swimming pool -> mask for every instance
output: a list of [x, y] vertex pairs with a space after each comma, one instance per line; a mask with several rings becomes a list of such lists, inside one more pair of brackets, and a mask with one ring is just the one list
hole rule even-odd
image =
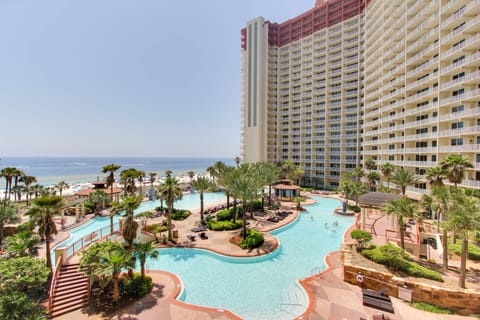
[[[302, 213], [295, 222], [281, 229], [271, 232], [280, 240], [280, 247], [269, 255], [251, 258], [235, 258], [223, 256], [204, 250], [185, 248], [159, 249], [159, 260], [149, 260], [146, 265], [147, 269], [165, 270], [177, 274], [183, 282], [184, 290], [180, 298], [184, 302], [197, 305], [230, 310], [245, 319], [291, 319], [303, 313], [308, 305], [308, 298], [302, 287], [298, 284], [298, 280], [318, 273], [326, 267], [324, 259], [327, 254], [340, 248], [345, 230], [349, 228], [354, 221], [353, 217], [332, 215], [333, 210], [341, 204], [338, 200], [313, 196], [317, 203], [307, 207], [308, 211]], [[340, 223], [336, 226], [332, 223], [336, 220]]]
[[[70, 237], [52, 249], [52, 257], [54, 256], [53, 249], [60, 247], [66, 247], [78, 240], [102, 228], [110, 226], [110, 217], [95, 217], [89, 221], [69, 231], [70, 233]], [[197, 210], [200, 208], [200, 197], [198, 192], [193, 194], [188, 194], [183, 196], [182, 199], [174, 203], [174, 208], [182, 209]], [[216, 204], [226, 202], [226, 198], [224, 194], [220, 192], [215, 192], [213, 193], [204, 193], [204, 206], [208, 207]], [[151, 201], [143, 202], [135, 211], [135, 213], [140, 213], [144, 211], [149, 211], [160, 205], [160, 201]], [[120, 215], [116, 215], [114, 218], [114, 223], [117, 223]], [[165, 201], [163, 206], [166, 206]]]

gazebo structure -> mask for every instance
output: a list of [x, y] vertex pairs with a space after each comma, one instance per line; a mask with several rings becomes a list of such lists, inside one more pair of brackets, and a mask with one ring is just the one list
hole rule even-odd
[[[83, 197], [87, 197], [92, 193], [96, 192], [97, 191], [102, 191], [106, 193], [107, 195], [111, 195], [112, 194], [112, 190], [109, 186], [108, 188], [106, 182], [101, 180], [96, 180], [98, 181], [92, 182], [93, 186], [92, 188], [85, 189], [78, 192], [75, 195], [81, 198]], [[114, 187], [113, 188], [113, 197], [114, 201], [119, 201], [119, 196], [122, 191], [122, 189]]]
[[358, 201], [361, 209], [361, 229], [366, 230], [366, 218], [367, 210], [370, 209], [380, 210], [381, 207], [390, 202], [397, 199], [401, 198], [402, 196], [398, 194], [378, 192], [370, 192], [360, 196]]
[[272, 186], [275, 195], [279, 200], [284, 201], [293, 201], [296, 197], [300, 196], [300, 186], [294, 185], [291, 180], [290, 180], [284, 179], [286, 180], [281, 180], [281, 182]]

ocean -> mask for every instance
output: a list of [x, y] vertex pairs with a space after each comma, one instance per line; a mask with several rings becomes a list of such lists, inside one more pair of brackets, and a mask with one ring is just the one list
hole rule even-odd
[[[187, 172], [192, 171], [196, 174], [205, 174], [207, 168], [214, 165], [216, 161], [221, 161], [229, 165], [234, 165], [234, 159], [216, 158], [163, 158], [141, 157], [30, 157], [2, 157], [0, 161], [0, 170], [6, 167], [14, 167], [23, 171], [26, 175], [35, 176], [39, 184], [46, 186], [56, 184], [63, 180], [69, 184], [74, 184], [90, 182], [105, 178], [107, 174], [102, 173], [102, 167], [112, 163], [122, 166], [115, 174], [117, 179], [120, 172], [125, 169], [132, 168], [145, 171], [146, 175], [149, 172], [156, 172], [158, 177], [164, 177], [166, 170], [171, 170], [174, 176], [182, 176], [187, 175]], [[5, 178], [0, 178], [0, 188], [5, 188]]]

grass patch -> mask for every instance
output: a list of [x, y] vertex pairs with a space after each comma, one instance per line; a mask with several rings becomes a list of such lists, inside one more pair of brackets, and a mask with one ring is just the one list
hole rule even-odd
[[[471, 242], [469, 242], [468, 247], [468, 259], [478, 261], [480, 261], [480, 247], [475, 244]], [[451, 238], [449, 238], [448, 250], [452, 255], [452, 253], [456, 255], [461, 256], [462, 247], [461, 244], [462, 239], [457, 239], [455, 244], [451, 244]]]
[[403, 273], [409, 276], [418, 277], [443, 282], [443, 279], [440, 273], [429, 269], [409, 260], [408, 255], [404, 250], [390, 244], [379, 247], [373, 246], [371, 248], [362, 250], [361, 254], [370, 260], [380, 264], [384, 265], [393, 271]]
[[417, 309], [429, 312], [441, 314], [454, 314], [456, 313], [451, 310], [446, 308], [438, 307], [438, 306], [423, 302], [416, 302], [409, 304], [413, 307]]

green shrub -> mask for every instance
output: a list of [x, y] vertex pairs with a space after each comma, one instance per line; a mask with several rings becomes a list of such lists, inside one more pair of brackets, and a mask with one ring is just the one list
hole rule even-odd
[[[468, 259], [475, 260], [477, 261], [480, 260], [480, 247], [475, 244], [471, 242], [469, 242], [468, 247]], [[460, 256], [462, 251], [461, 239], [457, 239], [455, 244], [451, 244], [451, 238], [449, 238], [450, 243], [448, 247], [450, 253], [452, 252], [457, 255]]]
[[233, 217], [233, 207], [232, 209], [228, 209], [222, 210], [217, 212], [216, 217], [217, 217], [217, 221], [227, 221], [232, 219]]
[[126, 278], [121, 278], [120, 280], [122, 283], [123, 289], [126, 295], [131, 298], [138, 298], [142, 297], [148, 293], [152, 289], [153, 285], [151, 277], [146, 276], [142, 281], [141, 274], [135, 273], [132, 279]]
[[359, 206], [353, 205], [348, 204], [347, 207], [350, 210], [356, 213], [360, 213], [361, 212], [361, 208]]
[[164, 207], [158, 206], [156, 208], [155, 206], [155, 211], [163, 211], [164, 209]]
[[370, 232], [364, 230], [358, 229], [354, 229], [350, 234], [353, 239], [357, 241], [358, 247], [360, 249], [367, 243], [372, 240], [372, 236]]
[[255, 230], [247, 230], [248, 236], [240, 243], [240, 247], [243, 249], [250, 248], [256, 248], [261, 246], [264, 242], [264, 237], [262, 233]]
[[423, 302], [415, 302], [410, 304], [413, 307], [417, 309], [429, 312], [445, 314], [455, 314], [452, 310], [445, 308], [440, 307], [430, 304]]
[[183, 220], [187, 218], [191, 213], [190, 211], [186, 210], [174, 210], [174, 211], [171, 218], [174, 220]]
[[436, 281], [443, 282], [441, 274], [421, 266], [413, 262], [408, 260], [408, 254], [403, 250], [388, 243], [387, 245], [379, 247], [374, 247], [362, 250], [361, 254], [367, 258], [375, 262], [386, 266], [394, 271], [402, 272], [410, 276], [418, 277], [435, 280]]
[[213, 231], [233, 230], [239, 228], [243, 226], [243, 222], [239, 220], [238, 219], [235, 223], [232, 221], [218, 221], [210, 220], [208, 221], [207, 222], [208, 228]]
[[168, 230], [166, 225], [155, 224], [151, 224], [153, 225], [147, 225], [146, 230], [147, 232], [156, 233], [160, 233]]
[[253, 201], [248, 203], [247, 205], [248, 209], [248, 213], [249, 212], [257, 211], [262, 209], [262, 204], [261, 200], [255, 200]]

